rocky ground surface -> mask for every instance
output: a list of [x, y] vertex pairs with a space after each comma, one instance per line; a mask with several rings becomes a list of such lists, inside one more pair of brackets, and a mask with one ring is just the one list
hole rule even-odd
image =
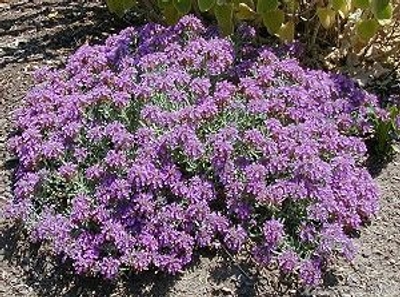
[[[297, 292], [280, 287], [273, 273], [266, 272], [256, 278], [248, 268], [238, 266], [230, 256], [202, 255], [197, 263], [178, 276], [173, 277], [152, 274], [137, 276], [128, 276], [117, 283], [108, 283], [95, 279], [74, 278], [62, 265], [50, 258], [38, 247], [27, 244], [23, 233], [15, 226], [11, 226], [0, 218], [0, 297], [52, 296], [56, 297], [63, 296], [169, 296], [173, 297], [208, 296], [360, 296], [400, 297], [400, 158], [397, 158], [380, 171], [376, 178], [382, 193], [380, 213], [371, 225], [363, 229], [360, 237], [356, 240], [361, 250], [351, 265], [343, 263], [334, 267], [326, 277], [324, 285], [312, 291]], [[6, 153], [5, 142], [12, 129], [10, 122], [11, 111], [18, 105], [26, 92], [32, 85], [31, 75], [35, 69], [44, 65], [55, 66], [62, 64], [66, 57], [79, 46], [85, 43], [97, 43], [113, 32], [119, 29], [100, 1], [18, 1], [0, 0], [0, 206], [11, 197], [12, 171], [15, 161]]]

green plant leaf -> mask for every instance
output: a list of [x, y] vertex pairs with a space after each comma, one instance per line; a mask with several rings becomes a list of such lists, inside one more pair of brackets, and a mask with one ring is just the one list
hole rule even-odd
[[347, 17], [348, 14], [351, 8], [351, 1], [347, 0], [331, 0], [331, 4], [333, 9], [339, 13], [339, 15], [343, 18]]
[[254, 1], [252, 0], [233, 0], [234, 6], [237, 7], [238, 7], [240, 3], [244, 3], [245, 4], [253, 10], [255, 10], [255, 8]]
[[372, 0], [371, 5], [371, 9], [375, 17], [381, 25], [386, 25], [391, 22], [393, 11], [393, 7], [389, 0]]
[[370, 0], [353, 0], [354, 6], [358, 8], [364, 9], [368, 9], [370, 6]]
[[292, 42], [294, 38], [294, 34], [295, 28], [294, 23], [293, 21], [289, 21], [281, 26], [276, 35], [283, 41], [288, 42]]
[[262, 15], [263, 21], [264, 26], [265, 26], [270, 34], [275, 34], [278, 32], [282, 25], [284, 21], [284, 13], [281, 9], [276, 9], [276, 10], [264, 12]]
[[217, 4], [214, 8], [214, 13], [218, 22], [218, 24], [221, 30], [224, 35], [229, 35], [233, 33], [234, 27], [233, 20], [233, 16], [234, 8], [233, 3], [227, 3], [225, 4]]
[[242, 20], [254, 20], [257, 15], [257, 13], [250, 7], [247, 4], [243, 3], [239, 3], [235, 15], [237, 19]]
[[167, 23], [167, 24], [172, 25], [176, 23], [179, 19], [179, 13], [177, 9], [176, 9], [174, 5], [167, 5], [163, 11], [164, 16]]
[[162, 9], [164, 9], [169, 5], [171, 5], [171, 0], [158, 0], [158, 7]]
[[178, 12], [182, 14], [183, 15], [185, 15], [189, 13], [191, 9], [191, 0], [173, 0], [173, 4]]
[[257, 3], [257, 11], [259, 14], [263, 14], [264, 12], [273, 10], [277, 9], [279, 5], [279, 1], [277, 0], [258, 0]]
[[106, 0], [106, 3], [108, 8], [110, 12], [115, 13], [118, 17], [122, 17], [125, 13], [127, 11], [136, 5], [136, 1], [134, 0]]
[[363, 20], [356, 24], [356, 30], [357, 36], [365, 42], [368, 42], [376, 33], [378, 29], [379, 25], [379, 23], [374, 19], [370, 19], [366, 20]]
[[372, 11], [377, 10], [381, 10], [388, 6], [390, 4], [390, 0], [371, 0], [371, 7]]
[[347, 4], [347, 0], [331, 0], [331, 4], [333, 9], [337, 11], [339, 11], [343, 6]]
[[322, 25], [325, 29], [329, 29], [334, 24], [335, 20], [336, 12], [333, 10], [329, 8], [318, 8], [317, 10], [317, 14], [320, 21]]
[[199, 11], [204, 12], [208, 11], [215, 5], [216, 1], [217, 0], [198, 0]]

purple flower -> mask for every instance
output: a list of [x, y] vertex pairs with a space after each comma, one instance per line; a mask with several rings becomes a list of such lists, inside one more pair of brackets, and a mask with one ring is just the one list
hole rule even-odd
[[319, 284], [321, 280], [321, 276], [322, 277], [320, 264], [318, 260], [306, 260], [301, 263], [299, 270], [299, 277], [302, 282], [305, 286], [315, 286]]
[[76, 173], [78, 165], [70, 162], [67, 163], [61, 166], [58, 170], [59, 174], [64, 178], [67, 179], [71, 179]]
[[284, 225], [279, 221], [275, 219], [271, 219], [271, 220], [266, 221], [263, 226], [263, 233], [266, 244], [270, 246], [274, 246], [278, 244], [282, 239], [284, 235]]
[[114, 278], [125, 268], [137, 272], [152, 269], [175, 274], [192, 262], [194, 253], [202, 248], [219, 250], [223, 247], [240, 254], [250, 248], [255, 264], [265, 266], [278, 263], [281, 273], [299, 277], [305, 286], [314, 285], [321, 279], [321, 263], [329, 263], [339, 254], [350, 260], [354, 254], [353, 240], [349, 235], [378, 211], [378, 190], [371, 176], [363, 166], [367, 150], [362, 135], [373, 132], [374, 126], [369, 120], [370, 110], [375, 110], [383, 120], [388, 114], [379, 108], [377, 98], [367, 93], [346, 77], [304, 68], [292, 57], [300, 52], [296, 44], [282, 49], [273, 49], [253, 43], [254, 29], [243, 25], [238, 30], [238, 38], [221, 38], [214, 27], [207, 28], [194, 16], [185, 16], [174, 26], [148, 24], [140, 28], [129, 28], [108, 38], [104, 45], [82, 46], [69, 58], [66, 66], [57, 70], [43, 69], [36, 74], [37, 83], [27, 95], [22, 106], [12, 115], [19, 134], [10, 139], [8, 147], [19, 159], [13, 198], [5, 210], [7, 217], [23, 221], [33, 240], [47, 242], [52, 252], [71, 261], [76, 273]]
[[287, 250], [280, 255], [278, 259], [279, 267], [284, 273], [290, 273], [294, 272], [294, 271], [297, 266], [299, 259], [299, 255], [298, 257], [297, 253], [292, 250]]
[[85, 177], [90, 180], [95, 180], [100, 178], [104, 173], [104, 169], [98, 163], [87, 168], [85, 172]]
[[110, 150], [107, 154], [104, 160], [107, 165], [111, 167], [118, 168], [120, 168], [126, 165], [126, 157], [124, 152], [122, 151]]
[[107, 279], [114, 279], [118, 273], [119, 271], [120, 265], [120, 261], [117, 259], [109, 257], [105, 258], [99, 264], [99, 269], [104, 277]]

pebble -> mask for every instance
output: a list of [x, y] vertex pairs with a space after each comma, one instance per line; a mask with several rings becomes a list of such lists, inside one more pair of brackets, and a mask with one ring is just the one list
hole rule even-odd
[[361, 255], [365, 258], [367, 258], [371, 256], [371, 250], [367, 249], [367, 250], [362, 251]]

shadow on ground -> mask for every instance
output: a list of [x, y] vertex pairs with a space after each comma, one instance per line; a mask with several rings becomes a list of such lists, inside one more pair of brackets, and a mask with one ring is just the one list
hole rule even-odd
[[101, 1], [92, 1], [84, 4], [73, 1], [56, 1], [49, 2], [41, 1], [38, 5], [38, 1], [27, 1], [11, 5], [7, 10], [0, 9], [0, 58], [0, 68], [12, 63], [19, 62], [37, 61], [45, 59], [53, 59], [60, 58], [60, 49], [75, 49], [85, 43], [97, 43], [103, 40], [111, 33], [119, 31], [123, 27], [127, 25], [121, 21], [116, 21], [104, 6]]
[[139, 276], [135, 275], [127, 275], [119, 282], [106, 281], [106, 280], [93, 277], [78, 277], [73, 274], [70, 263], [62, 261], [61, 258], [53, 257], [44, 252], [45, 249], [39, 244], [29, 244], [27, 237], [19, 225], [9, 225], [1, 228], [0, 237], [0, 249], [4, 255], [4, 259], [11, 265], [15, 265], [23, 268], [26, 284], [33, 288], [37, 296], [50, 297], [79, 297], [100, 296], [104, 297], [113, 296], [118, 296], [122, 293], [126, 296], [167, 296], [169, 289], [177, 278], [161, 274], [155, 274], [152, 271], [143, 273]]
[[[86, 277], [74, 275], [71, 263], [60, 258], [51, 256], [47, 253], [45, 248], [39, 244], [29, 243], [28, 236], [18, 224], [10, 225], [1, 225], [0, 234], [0, 248], [5, 260], [11, 265], [20, 267], [24, 272], [24, 282], [35, 291], [35, 296], [44, 297], [92, 297], [139, 296], [143, 297], [182, 296], [201, 296], [191, 294], [185, 295], [185, 290], [176, 292], [174, 286], [181, 279], [182, 275], [172, 276], [166, 274], [149, 271], [138, 274], [126, 273], [116, 282], [109, 281], [95, 277]], [[313, 296], [311, 292], [299, 289], [296, 284], [287, 279], [282, 279], [272, 270], [258, 274], [252, 266], [244, 261], [239, 263], [227, 256], [217, 256], [209, 251], [199, 255], [214, 263], [206, 272], [208, 276], [209, 296], [241, 296], [245, 297], [260, 296], [278, 297], [283, 296]], [[337, 285], [339, 281], [333, 272], [327, 271], [324, 276], [323, 288], [328, 288]], [[199, 256], [190, 267], [186, 271], [196, 271], [199, 267]], [[193, 280], [198, 283], [198, 278]]]

